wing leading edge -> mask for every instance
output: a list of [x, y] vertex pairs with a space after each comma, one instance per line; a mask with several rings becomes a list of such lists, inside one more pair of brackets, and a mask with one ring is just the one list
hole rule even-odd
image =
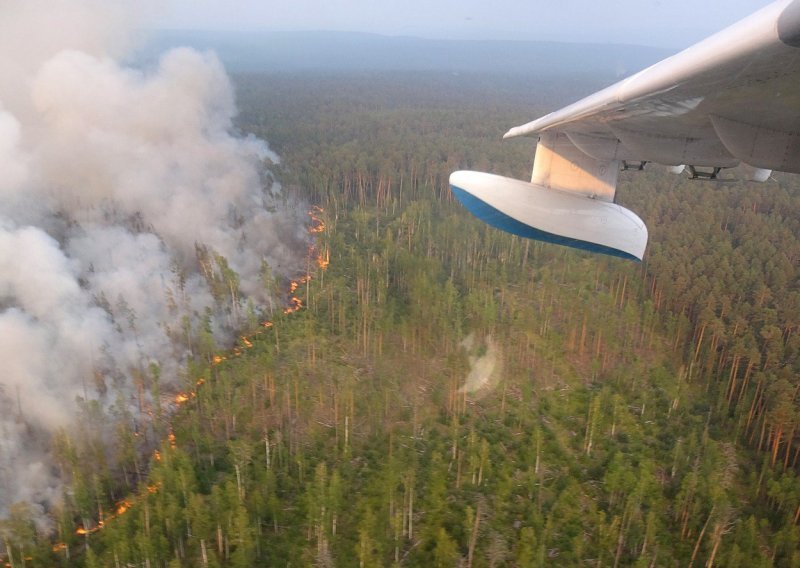
[[720, 169], [743, 165], [747, 178], [763, 182], [772, 170], [800, 173], [800, 0], [780, 0], [701, 42], [630, 77], [562, 109], [508, 131], [504, 137], [539, 136], [531, 185], [597, 200], [614, 201], [617, 171], [651, 162], [677, 167], [688, 166], [691, 176], [715, 178]]

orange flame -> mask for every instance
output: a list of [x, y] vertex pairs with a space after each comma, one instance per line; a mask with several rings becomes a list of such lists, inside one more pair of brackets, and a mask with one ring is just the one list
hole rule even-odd
[[87, 529], [83, 526], [76, 528], [75, 534], [79, 536], [84, 536], [93, 534], [104, 528], [104, 524], [101, 520], [97, 525], [91, 528]]
[[[116, 505], [115, 513], [107, 516], [104, 520], [101, 510], [101, 518], [96, 526], [88, 529], [84, 526], [80, 526], [76, 528], [75, 534], [79, 536], [84, 536], [93, 534], [104, 528], [112, 520], [126, 513], [136, 502], [130, 499], [125, 499]], [[157, 493], [160, 487], [160, 482], [158, 483], [149, 485], [147, 488], [148, 493], [153, 494]], [[57, 552], [61, 550], [65, 550], [68, 546], [64, 543], [58, 543], [53, 546], [53, 551]], [[160, 460], [160, 453], [156, 450], [154, 454], [157, 460]]]
[[283, 313], [288, 315], [294, 312], [298, 311], [303, 308], [303, 304], [301, 299], [295, 296], [292, 296], [289, 301], [290, 305], [283, 309]]
[[308, 214], [313, 224], [308, 228], [309, 233], [314, 234], [323, 233], [326, 229], [325, 222], [316, 215], [318, 213], [324, 213], [324, 209], [315, 205], [311, 210], [308, 211]]
[[118, 504], [116, 511], [116, 515], [114, 516], [119, 516], [123, 514], [129, 509], [132, 504], [131, 502], [127, 500], [123, 500], [122, 502]]
[[323, 271], [327, 269], [330, 263], [330, 253], [326, 249], [324, 257], [320, 252], [316, 257], [316, 262], [318, 267]]

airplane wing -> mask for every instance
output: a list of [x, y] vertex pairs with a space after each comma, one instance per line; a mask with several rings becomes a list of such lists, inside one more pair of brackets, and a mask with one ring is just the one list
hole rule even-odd
[[[800, 173], [800, 0], [780, 0], [693, 46], [591, 96], [541, 118], [509, 130], [504, 137], [539, 136], [531, 183], [514, 191], [497, 179], [493, 185], [503, 187], [504, 201], [527, 203], [532, 192], [559, 192], [559, 211], [572, 208], [582, 212], [571, 218], [568, 214], [554, 227], [552, 210], [513, 220], [544, 233], [552, 241], [573, 246], [641, 260], [647, 241], [646, 226], [630, 211], [610, 216], [608, 205], [613, 204], [619, 169], [642, 169], [649, 161], [688, 170], [691, 177], [715, 179], [722, 169], [742, 165], [748, 179], [764, 182], [773, 170]], [[516, 208], [503, 209], [480, 172], [454, 172], [450, 182], [457, 196], [472, 195], [469, 209], [494, 225], [507, 230], [511, 222], [498, 223], [497, 213], [516, 215]], [[492, 209], [493, 221], [486, 218], [486, 205]], [[478, 212], [475, 198], [484, 203]], [[587, 197], [596, 204], [586, 207]]]

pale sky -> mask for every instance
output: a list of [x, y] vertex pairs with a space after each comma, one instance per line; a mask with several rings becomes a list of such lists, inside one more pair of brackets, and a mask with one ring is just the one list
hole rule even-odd
[[410, 35], [430, 38], [489, 39], [535, 39], [580, 42], [628, 43], [679, 48], [689, 45], [770, 3], [765, 0], [425, 0], [167, 0], [160, 4], [163, 11], [150, 25], [160, 29], [249, 30], [290, 31], [307, 30], [361, 31], [390, 35]]

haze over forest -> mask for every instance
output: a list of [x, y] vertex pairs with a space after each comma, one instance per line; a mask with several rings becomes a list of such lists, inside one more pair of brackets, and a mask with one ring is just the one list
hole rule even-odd
[[240, 32], [175, 30], [156, 32], [140, 56], [146, 60], [170, 47], [187, 46], [200, 50], [213, 50], [230, 72], [312, 72], [335, 73], [349, 71], [423, 71], [484, 73], [529, 77], [590, 75], [594, 77], [617, 79], [644, 68], [673, 53], [667, 49], [642, 46], [529, 41], [473, 40], [440, 40], [411, 37], [393, 37], [364, 33], [342, 32]]

